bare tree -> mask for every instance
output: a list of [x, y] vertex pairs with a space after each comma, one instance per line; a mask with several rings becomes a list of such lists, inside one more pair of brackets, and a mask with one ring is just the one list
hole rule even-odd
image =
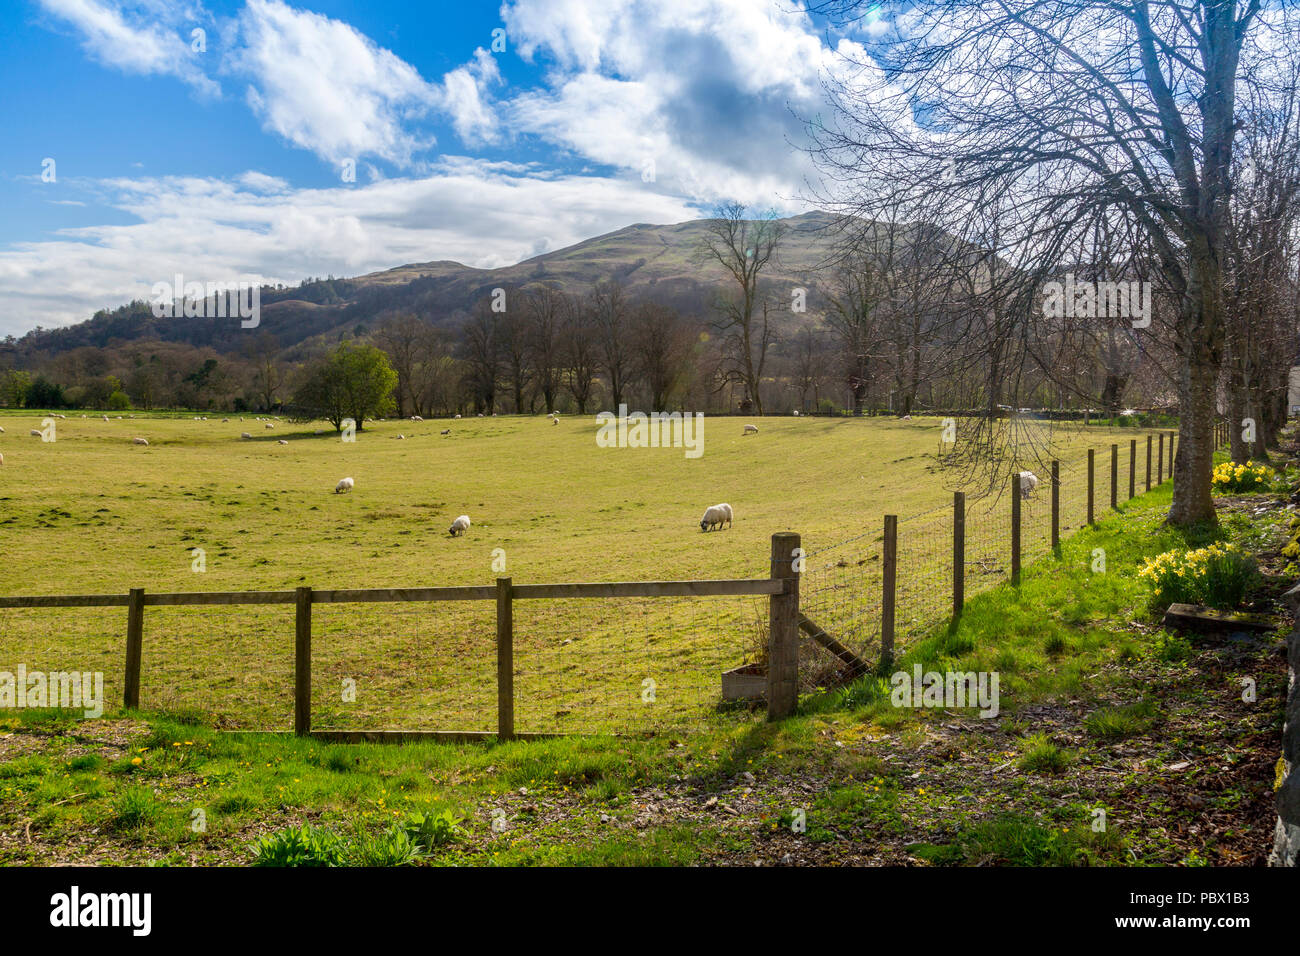
[[635, 367], [629, 325], [629, 308], [620, 283], [605, 280], [596, 283], [590, 295], [591, 312], [596, 328], [596, 346], [600, 365], [608, 380], [612, 406], [616, 411], [625, 398]]
[[[886, 207], [938, 224], [960, 239], [970, 212], [996, 203], [1002, 212], [1000, 257], [1032, 274], [1054, 267], [1068, 241], [1097, 216], [1120, 214], [1137, 223], [1156, 254], [1163, 288], [1177, 303], [1173, 331], [1181, 416], [1171, 522], [1183, 526], [1217, 518], [1210, 490], [1215, 392], [1224, 342], [1223, 274], [1236, 121], [1234, 109], [1243, 53], [1258, 55], [1247, 42], [1259, 30], [1260, 0], [1141, 0], [1127, 4], [1101, 0], [1000, 0], [992, 5], [972, 0], [921, 0], [911, 8], [908, 36], [848, 79], [830, 83], [836, 104], [832, 123], [810, 122], [816, 156], [837, 192], [826, 197], [838, 207], [867, 215]], [[865, 15], [869, 4], [857, 0], [832, 0], [814, 7], [841, 22]], [[916, 123], [915, 104], [926, 104], [926, 123]], [[1023, 320], [1028, 320], [1030, 299], [1022, 294]]]
[[760, 386], [768, 353], [776, 335], [770, 320], [770, 304], [761, 291], [759, 283], [763, 270], [775, 260], [783, 233], [783, 225], [773, 212], [757, 219], [748, 219], [746, 207], [737, 201], [720, 205], [713, 218], [707, 221], [699, 255], [705, 261], [717, 261], [735, 282], [733, 293], [720, 295], [715, 307], [719, 316], [714, 327], [724, 342], [723, 378], [742, 385], [746, 398], [759, 416], [763, 413]]
[[689, 370], [693, 337], [690, 327], [673, 308], [653, 302], [643, 302], [635, 308], [632, 319], [634, 348], [640, 376], [649, 394], [651, 411], [667, 410], [674, 397], [683, 385]]

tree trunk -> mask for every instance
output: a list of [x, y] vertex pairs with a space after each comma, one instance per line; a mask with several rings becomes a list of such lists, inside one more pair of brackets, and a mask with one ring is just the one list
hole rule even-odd
[[1179, 380], [1180, 422], [1175, 460], [1173, 503], [1167, 520], [1173, 525], [1186, 528], [1199, 523], [1217, 524], [1217, 515], [1211, 492], [1214, 442], [1213, 437], [1215, 385], [1218, 376], [1213, 364], [1196, 360], [1196, 356], [1184, 353]]

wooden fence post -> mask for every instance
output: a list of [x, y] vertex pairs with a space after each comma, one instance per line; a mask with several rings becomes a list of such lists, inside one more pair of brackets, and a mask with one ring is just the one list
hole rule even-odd
[[1059, 460], [1053, 460], [1051, 467], [1051, 480], [1052, 486], [1051, 505], [1052, 509], [1051, 524], [1051, 545], [1054, 552], [1059, 551], [1060, 541], [1060, 510], [1059, 495], [1060, 487]]
[[1173, 477], [1175, 457], [1174, 446], [1176, 438], [1175, 434], [1171, 433], [1169, 440], [1169, 464], [1168, 471], [1171, 481]]
[[1158, 436], [1157, 471], [1157, 485], [1162, 485], [1164, 480], [1164, 434], [1162, 431]]
[[882, 671], [892, 665], [894, 654], [896, 615], [897, 541], [898, 515], [885, 515], [882, 560], [882, 573], [881, 650], [880, 666]]
[[498, 740], [514, 740], [513, 627], [513, 606], [512, 577], [501, 577], [496, 579], [497, 623], [497, 658]]
[[1118, 444], [1111, 444], [1111, 471], [1110, 506], [1112, 510], [1117, 510], [1118, 504]]
[[797, 561], [801, 560], [799, 533], [781, 532], [771, 536], [771, 579], [785, 581], [786, 593], [770, 595], [769, 606], [768, 671], [767, 678], [767, 720], [774, 721], [791, 716], [796, 711], [798, 696], [799, 599]]
[[130, 588], [128, 599], [127, 641], [126, 645], [124, 686], [124, 707], [128, 709], [139, 709], [139, 703], [143, 629], [144, 599], [144, 590], [140, 588]]
[[294, 725], [295, 735], [304, 736], [310, 735], [311, 723], [311, 699], [312, 587], [299, 586], [295, 591], [295, 700]]
[[965, 537], [965, 493], [957, 490], [954, 494], [953, 546], [953, 624], [964, 610]]
[[1087, 522], [1089, 526], [1094, 524], [1094, 510], [1095, 466], [1095, 449], [1089, 448], [1088, 453], [1087, 500]]
[[1019, 473], [1013, 473], [1012, 480], [1011, 542], [1011, 585], [1018, 587], [1020, 583], [1021, 533], [1021, 495]]
[[1151, 479], [1152, 475], [1152, 456], [1153, 438], [1149, 433], [1146, 443], [1146, 461], [1145, 484], [1145, 490], [1149, 492], [1152, 485]]
[[1130, 463], [1128, 493], [1128, 497], [1131, 501], [1136, 495], [1136, 465], [1137, 443], [1136, 438], [1130, 440]]

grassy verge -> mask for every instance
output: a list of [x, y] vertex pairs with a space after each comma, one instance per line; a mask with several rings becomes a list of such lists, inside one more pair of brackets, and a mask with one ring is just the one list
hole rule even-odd
[[[336, 745], [273, 735], [225, 734], [161, 713], [82, 722], [51, 712], [11, 712], [0, 723], [0, 863], [181, 864], [251, 863], [258, 842], [284, 828], [310, 824], [344, 863], [641, 865], [655, 863], [1180, 864], [1261, 862], [1271, 830], [1271, 799], [1285, 677], [1275, 634], [1253, 639], [1191, 640], [1166, 633], [1150, 615], [1148, 591], [1134, 573], [1143, 558], [1211, 536], [1179, 534], [1161, 525], [1170, 497], [1166, 486], [1065, 542], [1060, 553], [1026, 569], [1020, 590], [1001, 587], [973, 599], [955, 628], [939, 627], [898, 661], [898, 670], [996, 671], [1000, 678], [1000, 713], [986, 720], [971, 709], [895, 707], [886, 682], [876, 678], [803, 700], [800, 715], [778, 726], [718, 720], [685, 737], [575, 738], [504, 744]], [[1219, 534], [1261, 549], [1282, 534], [1286, 515], [1272, 504], [1264, 512], [1228, 510]], [[443, 815], [458, 821], [438, 840], [407, 853], [413, 819]], [[1244, 679], [1254, 681], [1255, 700], [1243, 700]], [[1104, 552], [1105, 571], [1095, 571], [1098, 548]]]

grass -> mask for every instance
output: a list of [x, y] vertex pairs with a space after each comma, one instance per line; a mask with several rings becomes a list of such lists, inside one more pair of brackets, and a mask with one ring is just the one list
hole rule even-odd
[[[1226, 514], [1221, 530], [1182, 535], [1161, 525], [1170, 495], [1166, 485], [1064, 541], [1059, 555], [1025, 567], [1022, 585], [973, 592], [956, 627], [936, 626], [901, 648], [897, 667], [1000, 672], [1001, 714], [995, 719], [890, 706], [888, 682], [874, 675], [835, 691], [805, 696], [797, 717], [769, 726], [742, 712], [697, 712], [689, 732], [475, 744], [348, 745], [214, 729], [208, 706], [146, 711], [87, 722], [58, 711], [0, 711], [0, 863], [241, 864], [299, 851], [349, 865], [623, 865], [803, 861], [1021, 865], [1240, 862], [1240, 846], [1266, 840], [1255, 810], [1269, 814], [1283, 679], [1275, 654], [1221, 661], [1210, 651], [1164, 633], [1147, 615], [1148, 593], [1134, 572], [1146, 556], [1220, 537], [1262, 542], [1269, 520]], [[765, 555], [767, 528], [714, 536], [664, 522], [664, 507], [643, 502], [665, 460], [651, 460], [625, 493], [628, 520], [643, 536], [634, 548], [613, 521], [606, 556], [592, 559], [578, 506], [537, 508], [570, 535], [521, 526], [454, 542], [439, 533], [364, 518], [368, 508], [409, 514], [414, 505], [363, 499], [359, 468], [357, 497], [334, 497], [272, 457], [285, 446], [191, 448], [189, 431], [218, 423], [159, 424], [179, 431], [176, 455], [213, 464], [218, 501], [193, 504], [193, 521], [237, 540], [245, 579], [158, 570], [156, 553], [172, 538], [166, 502], [149, 521], [150, 496], [181, 496], [185, 484], [173, 476], [139, 497], [130, 482], [121, 500], [101, 503], [135, 530], [136, 543], [113, 553], [111, 525], [92, 525], [83, 554], [115, 554], [131, 581], [153, 588], [282, 587], [346, 560], [354, 534], [407, 530], [421, 548], [392, 550], [390, 564], [352, 570], [346, 586], [400, 583], [484, 583], [491, 575], [468, 567], [508, 536], [526, 553], [551, 547], [565, 574], [509, 567], [516, 580], [674, 576], [672, 559], [643, 545], [660, 534], [717, 575], [764, 572], [746, 563], [753, 547]], [[339, 618], [334, 640], [346, 650], [369, 720], [438, 726], [467, 709], [478, 662], [436, 626], [438, 666], [413, 676], [401, 643], [375, 620]], [[197, 684], [212, 670], [232, 683], [202, 692], [225, 691], [231, 714], [257, 714], [265, 693], [284, 704], [290, 681], [245, 665], [282, 648], [285, 622], [270, 617], [262, 632], [213, 625], [212, 640], [169, 665]], [[95, 581], [53, 546], [80, 533], [62, 518], [13, 539], [26, 569], [4, 564], [5, 591], [117, 590], [118, 575]], [[110, 675], [120, 667], [121, 615], [114, 610], [98, 633], [74, 616], [50, 619], [7, 648], [101, 654]], [[847, 456], [854, 443], [929, 442], [905, 430], [918, 423], [817, 422], [810, 437], [796, 431], [806, 423], [776, 421], [762, 433], [813, 459], [818, 438]], [[43, 481], [67, 491], [59, 508], [80, 521], [87, 493], [63, 474], [5, 471], [2, 496], [27, 523], [49, 508], [31, 488]], [[653, 659], [716, 679], [715, 665], [668, 620], [645, 618]], [[275, 506], [316, 530], [320, 540], [291, 572], [270, 538], [246, 552]], [[226, 484], [218, 460], [232, 455], [284, 484], [285, 503]], [[800, 497], [757, 476], [723, 494], [775, 513]], [[366, 471], [381, 477], [407, 468], [420, 440], [379, 442]], [[718, 452], [717, 468], [741, 481], [751, 448], [738, 437]], [[413, 695], [434, 673], [447, 684], [411, 701], [365, 699], [370, 682]], [[161, 609], [149, 609], [145, 659], [181, 649], [166, 644]], [[77, 454], [102, 454], [126, 474], [125, 455], [170, 447], [117, 448], [90, 438]], [[841, 507], [822, 516], [819, 534], [833, 541], [857, 520]], [[1229, 667], [1258, 678], [1260, 704], [1247, 706], [1237, 695]], [[1194, 768], [1151, 791], [1145, 772], [1186, 761]], [[1214, 825], [1187, 826], [1200, 815], [1172, 797], [1190, 793], [1214, 811]], [[470, 422], [486, 441], [499, 428], [524, 436], [525, 421]], [[844, 495], [839, 488], [809, 487], [820, 508]], [[569, 421], [536, 439], [540, 448], [560, 439], [577, 424]], [[343, 509], [353, 517], [329, 536], [326, 515]], [[1113, 808], [1107, 832], [1090, 828], [1097, 808]], [[565, 678], [581, 686], [599, 672], [575, 666]], [[1268, 780], [1256, 780], [1256, 750], [1267, 753]], [[716, 643], [728, 624], [710, 617], [706, 634]], [[561, 635], [578, 636], [580, 623], [558, 620]], [[673, 499], [715, 498], [700, 486]], [[1105, 551], [1105, 571], [1094, 571], [1097, 548]], [[23, 457], [6, 448], [6, 469]], [[611, 636], [606, 651], [627, 651]]]
[[[0, 567], [0, 594], [269, 589], [489, 584], [500, 572], [499, 557], [515, 582], [767, 576], [771, 533], [795, 528], [809, 552], [857, 534], [887, 511], [907, 515], [944, 507], [951, 496], [931, 466], [940, 420], [770, 418], [759, 437], [742, 438], [739, 419], [706, 419], [704, 457], [689, 461], [679, 449], [607, 449], [596, 446], [594, 419], [513, 417], [371, 424], [352, 445], [310, 426], [173, 415], [58, 420], [54, 444], [26, 436], [42, 412], [5, 412], [0, 494], [0, 532], [7, 546]], [[521, 731], [606, 732], [690, 726], [717, 705], [719, 673], [745, 659], [762, 602], [754, 599], [518, 602], [516, 606], [516, 728]], [[495, 719], [494, 607], [489, 601], [432, 604], [322, 605], [313, 609], [313, 714], [316, 727], [491, 730]], [[151, 608], [147, 611], [141, 704], [149, 710], [188, 710], [232, 728], [287, 730], [292, 716], [292, 607], [286, 606]], [[109, 705], [121, 699], [123, 616], [121, 609], [0, 610], [7, 651], [31, 669], [103, 671]], [[912, 598], [940, 593], [910, 560], [913, 542], [940, 543], [938, 535], [904, 538], [899, 608], [932, 620], [933, 609]], [[704, 504], [729, 500], [738, 512], [733, 530], [701, 535], [696, 522]], [[1083, 440], [1106, 431], [1060, 431], [1060, 456], [1077, 457]], [[460, 512], [474, 517], [470, 535], [452, 540], [445, 530]], [[878, 590], [877, 563], [856, 573], [862, 596]], [[334, 496], [331, 489], [344, 474], [358, 480], [354, 493]], [[149, 438], [148, 448], [130, 444], [135, 434]], [[1005, 533], [1004, 515], [991, 528]]]

